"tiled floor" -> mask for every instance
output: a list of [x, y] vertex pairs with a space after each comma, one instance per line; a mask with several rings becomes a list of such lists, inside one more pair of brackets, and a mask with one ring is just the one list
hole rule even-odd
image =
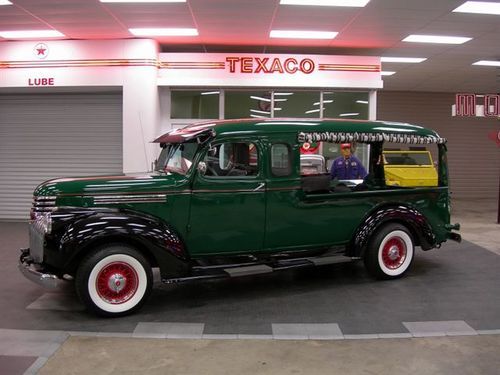
[[[139, 338], [167, 338], [288, 340], [292, 339], [317, 340], [374, 339], [500, 334], [500, 256], [466, 240], [461, 244], [447, 243], [440, 249], [427, 252], [418, 251], [412, 268], [406, 277], [396, 281], [375, 282], [369, 278], [361, 264], [343, 264], [306, 270], [206, 282], [174, 285], [156, 284], [151, 298], [141, 311], [131, 316], [115, 319], [100, 319], [86, 312], [76, 297], [71, 285], [59, 291], [48, 292], [24, 279], [17, 269], [18, 248], [27, 246], [26, 225], [19, 223], [0, 223], [0, 272], [4, 277], [0, 289], [0, 306], [2, 313], [0, 324], [0, 374], [35, 373], [68, 337], [76, 335], [83, 336]], [[495, 249], [499, 241], [489, 238], [482, 243]], [[471, 235], [479, 236], [480, 224], [471, 227]]]

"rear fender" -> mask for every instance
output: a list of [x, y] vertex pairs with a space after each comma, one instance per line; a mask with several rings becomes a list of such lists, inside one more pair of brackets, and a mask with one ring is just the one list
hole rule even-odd
[[436, 246], [436, 238], [431, 226], [425, 216], [416, 209], [402, 205], [391, 205], [389, 206], [379, 207], [370, 213], [366, 217], [356, 230], [352, 240], [347, 250], [347, 255], [355, 257], [362, 257], [368, 245], [373, 234], [383, 225], [390, 222], [400, 223], [408, 228], [414, 238], [415, 244], [421, 246], [425, 251]]

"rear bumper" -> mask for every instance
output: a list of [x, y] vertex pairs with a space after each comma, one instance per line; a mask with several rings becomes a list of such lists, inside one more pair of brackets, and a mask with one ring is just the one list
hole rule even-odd
[[460, 230], [460, 224], [456, 223], [457, 224], [448, 224], [445, 226], [448, 231], [447, 238], [457, 242], [461, 242], [462, 239], [460, 234], [451, 231], [454, 230]]
[[63, 280], [56, 275], [49, 273], [45, 272], [34, 264], [32, 259], [29, 254], [29, 249], [21, 249], [21, 255], [19, 260], [18, 267], [20, 271], [26, 278], [35, 283], [45, 288], [50, 289], [54, 289], [59, 288]]

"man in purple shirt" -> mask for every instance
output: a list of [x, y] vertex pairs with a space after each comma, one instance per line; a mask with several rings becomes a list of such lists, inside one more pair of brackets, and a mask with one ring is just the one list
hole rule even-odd
[[331, 178], [333, 179], [337, 178], [339, 180], [362, 179], [367, 175], [367, 173], [364, 167], [358, 158], [351, 154], [351, 144], [347, 143], [343, 143], [341, 146], [341, 151], [342, 155], [335, 159], [331, 167]]

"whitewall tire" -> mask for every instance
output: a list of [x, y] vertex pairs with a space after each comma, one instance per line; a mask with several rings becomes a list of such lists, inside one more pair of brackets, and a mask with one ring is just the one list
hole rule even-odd
[[123, 246], [112, 246], [103, 248], [92, 254], [83, 261], [77, 273], [75, 284], [78, 295], [87, 308], [103, 316], [120, 316], [128, 314], [141, 307], [151, 292], [152, 284], [152, 271], [149, 264], [142, 254], [134, 249]]
[[370, 274], [379, 279], [389, 279], [401, 277], [407, 272], [412, 262], [414, 255], [414, 240], [407, 228], [399, 224], [392, 223], [385, 225], [378, 230], [370, 242], [364, 257], [365, 265]]

